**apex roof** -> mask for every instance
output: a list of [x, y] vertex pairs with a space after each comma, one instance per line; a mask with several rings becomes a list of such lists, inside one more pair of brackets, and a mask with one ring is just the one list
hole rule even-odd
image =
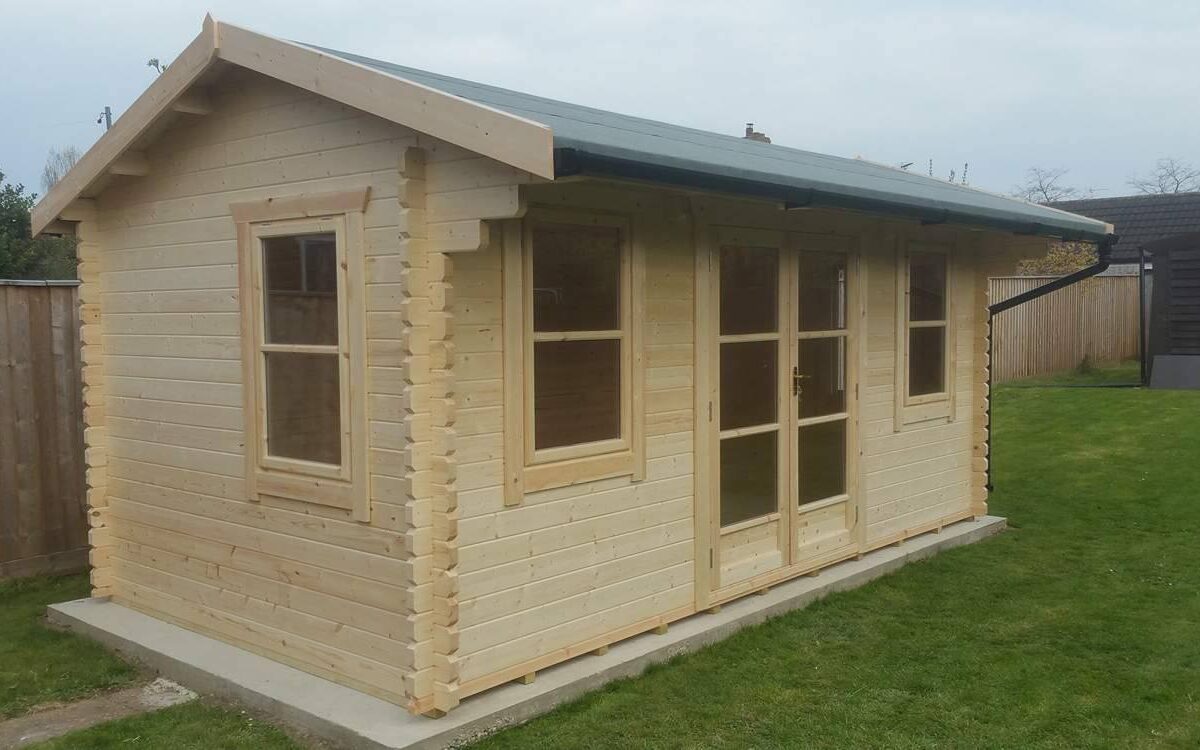
[[827, 155], [604, 111], [423, 71], [331, 49], [284, 41], [207, 18], [201, 34], [34, 209], [34, 231], [40, 231], [78, 200], [99, 193], [111, 165], [145, 138], [156, 120], [170, 112], [214, 62], [222, 60], [257, 71], [447, 141], [547, 179], [578, 174], [623, 177], [778, 200], [792, 207], [823, 206], [897, 215], [932, 223], [952, 223], [1031, 234], [1096, 241], [1113, 231], [1107, 222], [866, 161]]

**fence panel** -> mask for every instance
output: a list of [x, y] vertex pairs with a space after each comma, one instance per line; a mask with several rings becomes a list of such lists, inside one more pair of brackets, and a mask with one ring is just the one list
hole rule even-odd
[[81, 375], [77, 285], [71, 282], [0, 282], [0, 579], [83, 568], [87, 563], [87, 535], [84, 474]]
[[[1121, 361], [1139, 356], [1138, 276], [1097, 276], [1080, 282], [999, 314], [993, 319], [993, 381], [999, 383], [1019, 378], [1068, 371], [1078, 366], [1085, 357], [1094, 363]], [[1025, 277], [992, 277], [989, 286], [989, 302], [996, 303], [1047, 283], [1052, 277]]]

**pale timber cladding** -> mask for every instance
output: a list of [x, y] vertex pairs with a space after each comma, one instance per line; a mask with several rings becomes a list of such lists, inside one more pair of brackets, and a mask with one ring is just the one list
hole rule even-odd
[[[421, 711], [449, 711], [461, 697], [695, 612], [702, 586], [695, 452], [697, 239], [724, 225], [848, 236], [859, 251], [863, 325], [856, 353], [861, 380], [856, 488], [864, 499], [857, 548], [863, 552], [986, 510], [986, 276], [1045, 246], [1040, 239], [1015, 247], [1006, 236], [816, 210], [784, 212], [775, 205], [595, 183], [537, 184], [528, 174], [255, 73], [228, 71], [208, 116], [176, 125], [147, 150], [148, 175], [113, 184], [79, 225], [94, 592]], [[370, 521], [355, 522], [348, 511], [283, 499], [246, 502], [242, 350], [236, 230], [230, 204], [367, 188], [363, 276], [366, 317], [367, 378], [367, 434], [370, 473]], [[505, 505], [506, 456], [502, 255], [527, 204], [625, 215], [644, 267], [635, 268], [642, 377], [633, 400], [644, 408], [646, 477], [616, 477], [528, 493], [515, 505]], [[896, 427], [897, 255], [911, 238], [952, 246], [953, 416]]]
[[[419, 164], [425, 154], [428, 172], [473, 156], [319, 96], [247, 72], [235, 70], [223, 83], [210, 115], [170, 131], [147, 151], [151, 174], [110, 187], [98, 201], [98, 211], [79, 224], [88, 452], [95, 593], [182, 623], [400, 703], [415, 695], [431, 702], [437, 665], [453, 662], [454, 593], [453, 421], [448, 266], [423, 240], [429, 226], [450, 226], [443, 242], [458, 242], [462, 210], [441, 212], [435, 187], [428, 196]], [[371, 518], [356, 524], [345, 511], [280, 499], [248, 504], [244, 484], [241, 342], [236, 235], [229, 204], [297, 194], [371, 188], [364, 218]], [[508, 169], [510, 183], [522, 174]]]

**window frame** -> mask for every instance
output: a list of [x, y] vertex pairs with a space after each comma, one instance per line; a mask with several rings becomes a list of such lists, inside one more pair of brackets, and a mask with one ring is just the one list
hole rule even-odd
[[[311, 219], [259, 222], [250, 224], [253, 264], [254, 325], [255, 359], [254, 364], [256, 397], [258, 401], [256, 433], [259, 465], [267, 469], [347, 481], [351, 478], [351, 440], [349, 340], [346, 277], [346, 229], [344, 215]], [[338, 343], [333, 345], [299, 344], [273, 344], [266, 341], [267, 313], [266, 309], [265, 240], [274, 238], [334, 233], [336, 260], [336, 298], [338, 302]], [[332, 356], [337, 357], [339, 380], [339, 427], [341, 464], [335, 465], [295, 458], [272, 455], [269, 450], [266, 361], [269, 353], [287, 353]]]
[[[625, 215], [577, 210], [541, 208], [529, 210], [523, 219], [505, 222], [503, 271], [504, 281], [505, 498], [506, 506], [521, 503], [525, 493], [630, 474], [636, 482], [644, 477], [644, 435], [641, 327], [642, 266], [639, 248], [633, 236], [631, 219]], [[619, 328], [608, 331], [535, 332], [533, 317], [533, 236], [536, 228], [544, 225], [617, 228], [621, 239]], [[620, 433], [619, 437], [565, 446], [537, 449], [534, 413], [535, 344], [543, 342], [578, 340], [594, 341], [620, 339]]]
[[[243, 394], [247, 499], [252, 502], [275, 497], [340, 508], [357, 521], [369, 521], [366, 414], [365, 319], [362, 294], [363, 215], [369, 191], [364, 189], [334, 193], [284, 197], [230, 205], [237, 228], [243, 372]], [[263, 240], [276, 237], [332, 233], [335, 240], [338, 312], [338, 344], [271, 344], [266, 341], [266, 300]], [[268, 444], [266, 354], [273, 352], [328, 355], [338, 358], [341, 462], [337, 465], [269, 454]]]
[[[953, 247], [949, 245], [909, 240], [896, 255], [897, 294], [896, 317], [895, 430], [899, 431], [906, 425], [937, 420], [953, 421], [955, 396], [955, 332], [953, 295], [954, 279]], [[944, 318], [936, 321], [912, 321], [911, 316], [911, 272], [913, 255], [927, 255], [934, 254], [943, 256], [945, 261]], [[935, 393], [911, 395], [909, 374], [911, 353], [911, 333], [914, 328], [941, 328], [943, 332], [943, 390]]]

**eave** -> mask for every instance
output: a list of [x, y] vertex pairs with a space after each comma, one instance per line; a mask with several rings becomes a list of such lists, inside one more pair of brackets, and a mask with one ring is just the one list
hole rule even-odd
[[192, 88], [209, 70], [222, 61], [252, 70], [453, 144], [546, 179], [554, 179], [552, 131], [544, 125], [335, 57], [302, 45], [270, 37], [206, 17], [200, 33], [63, 178], [31, 210], [32, 231], [36, 237], [56, 220], [72, 220], [71, 206], [94, 197], [111, 175], [143, 176], [149, 173], [147, 159], [137, 148], [161, 117], [174, 112], [203, 117], [212, 110], [205, 96]]

